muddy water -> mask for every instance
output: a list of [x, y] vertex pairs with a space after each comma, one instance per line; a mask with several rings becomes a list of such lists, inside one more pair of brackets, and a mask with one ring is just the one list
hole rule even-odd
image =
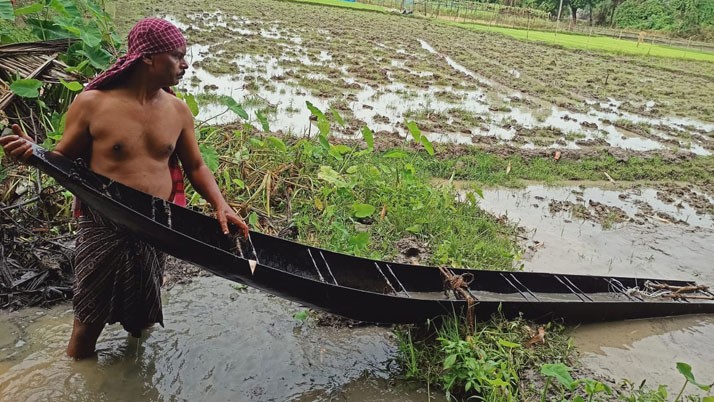
[[[498, 215], [506, 214], [510, 220], [526, 228], [527, 250], [522, 261], [525, 270], [571, 273], [618, 275], [692, 280], [714, 286], [714, 224], [710, 215], [698, 215], [685, 205], [676, 210], [656, 199], [656, 190], [618, 191], [607, 188], [596, 188], [530, 186], [521, 190], [499, 189], [486, 190], [480, 203], [483, 208]], [[588, 325], [573, 329], [574, 342], [582, 352], [582, 360], [588, 368], [616, 379], [626, 378], [638, 383], [647, 377], [650, 387], [665, 383], [671, 391], [682, 386], [681, 376], [676, 370], [676, 361], [692, 364], [694, 374], [703, 382], [714, 381], [714, 316], [689, 316], [682, 317]], [[615, 223], [609, 229], [596, 221], [581, 219], [567, 211], [551, 212], [550, 204], [568, 200], [588, 206], [591, 201], [619, 208], [632, 217], [642, 210], [643, 202], [649, 203], [644, 221]], [[675, 220], [689, 220], [691, 225], [677, 224], [652, 218], [659, 212], [666, 212]]]
[[264, 401], [304, 401], [327, 400], [352, 401], [422, 401], [427, 399], [426, 390], [391, 380], [391, 361], [395, 354], [396, 342], [389, 329], [377, 327], [337, 328], [315, 326], [309, 319], [305, 324], [295, 320], [292, 315], [304, 309], [299, 305], [252, 290], [235, 290], [228, 281], [213, 277], [202, 277], [190, 284], [165, 293], [165, 328], [154, 328], [148, 336], [137, 341], [115, 326], [107, 327], [98, 344], [98, 358], [74, 363], [64, 356], [65, 343], [71, 329], [72, 311], [68, 304], [48, 310], [31, 309], [16, 313], [0, 315], [0, 401]]

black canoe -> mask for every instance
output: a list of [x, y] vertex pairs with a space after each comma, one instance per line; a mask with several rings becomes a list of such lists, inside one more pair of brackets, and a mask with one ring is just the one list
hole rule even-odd
[[[236, 238], [221, 234], [216, 219], [137, 191], [93, 173], [82, 164], [36, 147], [31, 162], [60, 183], [92, 208], [169, 254], [201, 266], [213, 274], [325, 311], [360, 321], [383, 323], [422, 323], [437, 316], [465, 310], [467, 302], [454, 296], [456, 292], [444, 292], [444, 278], [439, 268], [384, 262], [337, 253], [254, 232], [250, 234], [251, 242], [243, 242], [237, 247]], [[508, 318], [520, 315], [533, 320], [560, 319], [569, 322], [593, 322], [688, 314], [714, 314], [714, 295], [704, 287], [683, 297], [663, 288], [696, 287], [692, 282], [658, 279], [478, 270], [448, 269], [455, 276], [471, 272], [476, 276], [466, 291], [476, 301], [475, 313], [479, 320], [499, 311]], [[258, 260], [253, 273], [248, 260]]]

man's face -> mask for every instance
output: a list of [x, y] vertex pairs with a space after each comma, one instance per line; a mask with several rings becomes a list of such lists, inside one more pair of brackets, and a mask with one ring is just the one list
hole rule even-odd
[[171, 51], [154, 55], [153, 60], [153, 70], [161, 81], [166, 80], [166, 84], [161, 86], [172, 86], [177, 84], [184, 75], [188, 65], [185, 59], [186, 51], [186, 47], [184, 46]]

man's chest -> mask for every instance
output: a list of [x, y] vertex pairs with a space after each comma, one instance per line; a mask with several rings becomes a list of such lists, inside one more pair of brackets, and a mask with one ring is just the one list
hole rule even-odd
[[93, 139], [94, 147], [99, 151], [111, 151], [119, 156], [128, 153], [134, 154], [139, 153], [147, 153], [157, 157], [161, 157], [172, 154], [182, 129], [181, 123], [176, 117], [162, 108], [116, 107], [99, 114], [106, 117], [93, 119], [90, 125], [90, 133]]

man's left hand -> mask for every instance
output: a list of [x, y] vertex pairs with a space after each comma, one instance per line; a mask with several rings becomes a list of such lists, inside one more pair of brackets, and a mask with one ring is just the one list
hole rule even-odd
[[240, 235], [244, 238], [248, 238], [249, 232], [249, 228], [247, 224], [237, 215], [229, 205], [226, 205], [225, 207], [217, 209], [216, 213], [216, 217], [219, 223], [224, 234], [229, 234], [229, 229], [228, 224], [230, 223], [236, 225], [240, 231]]

